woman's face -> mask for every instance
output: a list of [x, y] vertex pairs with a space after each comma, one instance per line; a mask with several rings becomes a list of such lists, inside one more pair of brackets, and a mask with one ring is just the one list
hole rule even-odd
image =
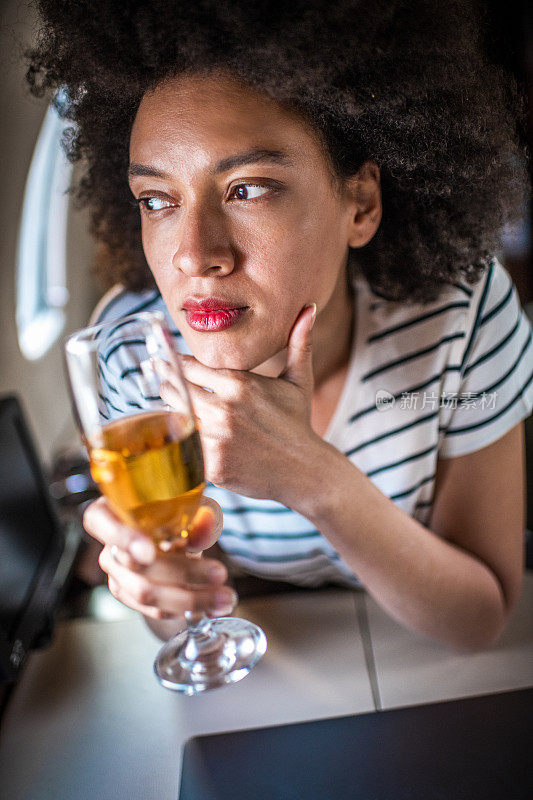
[[197, 359], [210, 367], [248, 370], [258, 366], [285, 347], [291, 329], [302, 307], [316, 302], [319, 314], [330, 304], [346, 308], [347, 296], [345, 273], [351, 222], [356, 212], [353, 197], [335, 190], [326, 155], [308, 126], [277, 103], [227, 78], [189, 77], [171, 80], [143, 97], [132, 130], [130, 148], [130, 186], [141, 207], [143, 245], [147, 261], [171, 315]]

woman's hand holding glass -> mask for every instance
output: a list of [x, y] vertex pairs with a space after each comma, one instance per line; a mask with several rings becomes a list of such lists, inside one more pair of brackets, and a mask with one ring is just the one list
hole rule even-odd
[[[204, 460], [186, 382], [182, 376], [175, 346], [175, 337], [161, 312], [140, 312], [110, 323], [103, 323], [74, 333], [66, 342], [66, 358], [76, 419], [89, 454], [91, 473], [106, 500], [96, 501], [85, 514], [85, 526], [104, 546], [100, 562], [110, 577], [110, 589], [121, 601], [152, 618], [185, 619], [187, 628], [174, 636], [160, 650], [153, 668], [164, 687], [187, 694], [195, 694], [242, 679], [266, 651], [266, 636], [258, 626], [246, 620], [217, 615], [230, 613], [236, 601], [233, 591], [222, 585], [228, 576], [223, 566], [210, 560], [200, 561], [201, 552], [215, 541], [221, 530], [221, 514], [215, 514], [219, 525], [214, 525], [210, 508], [219, 508], [202, 498], [205, 487]], [[164, 367], [173, 374], [174, 403], [171, 409], [162, 396], [160, 370]]]
[[185, 611], [203, 612], [216, 617], [231, 613], [236, 601], [236, 595], [230, 587], [224, 585], [227, 579], [227, 570], [222, 563], [209, 557], [190, 558], [193, 553], [198, 556], [216, 542], [222, 529], [222, 513], [219, 505], [209, 498], [204, 499], [192, 522], [187, 551], [175, 550], [164, 553], [143, 533], [127, 526], [115, 515], [104, 498], [100, 498], [87, 508], [84, 515], [84, 528], [104, 546], [100, 555], [100, 565], [109, 578], [109, 587], [112, 594], [125, 605], [155, 620], [176, 620], [176, 630], [185, 627]]

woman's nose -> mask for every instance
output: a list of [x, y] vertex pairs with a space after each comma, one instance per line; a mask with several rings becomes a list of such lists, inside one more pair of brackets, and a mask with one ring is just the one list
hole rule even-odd
[[222, 215], [215, 209], [204, 208], [186, 210], [179, 233], [179, 243], [172, 260], [175, 268], [192, 277], [200, 276], [208, 272], [213, 271], [222, 276], [231, 272], [234, 267], [234, 253], [229, 240]]

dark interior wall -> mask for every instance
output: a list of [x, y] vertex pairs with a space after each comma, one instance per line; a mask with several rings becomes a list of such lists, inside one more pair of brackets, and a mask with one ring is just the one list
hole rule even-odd
[[[533, 3], [529, 0], [482, 0], [487, 12], [488, 28], [488, 48], [494, 62], [502, 64], [513, 73], [521, 90], [528, 102], [528, 111], [524, 124], [518, 127], [518, 134], [530, 153], [533, 153]], [[523, 305], [533, 302], [533, 258], [532, 253], [533, 203], [524, 209], [524, 229], [518, 232], [513, 240], [509, 240], [504, 255], [505, 264], [515, 282]], [[533, 180], [533, 163], [530, 158], [529, 165], [530, 175]]]

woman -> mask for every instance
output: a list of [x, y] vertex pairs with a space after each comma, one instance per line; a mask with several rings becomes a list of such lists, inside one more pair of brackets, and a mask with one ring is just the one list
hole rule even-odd
[[[501, 633], [519, 595], [523, 565], [524, 496], [523, 421], [533, 407], [531, 331], [507, 272], [493, 258], [503, 222], [519, 209], [524, 189], [523, 163], [514, 128], [518, 105], [510, 81], [485, 57], [475, 8], [463, 3], [324, 3], [215, 3], [190, 4], [101, 2], [63, 12], [61, 2], [40, 3], [45, 24], [28, 73], [36, 91], [65, 84], [70, 98], [68, 114], [78, 125], [67, 145], [73, 158], [87, 160], [79, 194], [91, 206], [108, 282], [122, 284], [101, 310], [100, 319], [109, 321], [140, 308], [163, 308], [182, 336], [183, 365], [198, 419], [211, 495], [224, 509], [224, 532], [218, 511], [201, 514], [195, 532], [197, 549], [206, 549], [218, 538], [232, 568], [305, 585], [361, 585], [400, 623], [459, 649], [474, 650], [491, 645]], [[181, 554], [158, 554], [150, 541], [121, 524], [101, 499], [86, 511], [85, 528], [104, 545], [100, 560], [114, 595], [149, 619], [163, 637], [175, 633], [188, 606], [225, 614], [234, 602], [225, 567], [216, 560], [189, 561]], [[171, 375], [162, 394], [172, 404]]]

